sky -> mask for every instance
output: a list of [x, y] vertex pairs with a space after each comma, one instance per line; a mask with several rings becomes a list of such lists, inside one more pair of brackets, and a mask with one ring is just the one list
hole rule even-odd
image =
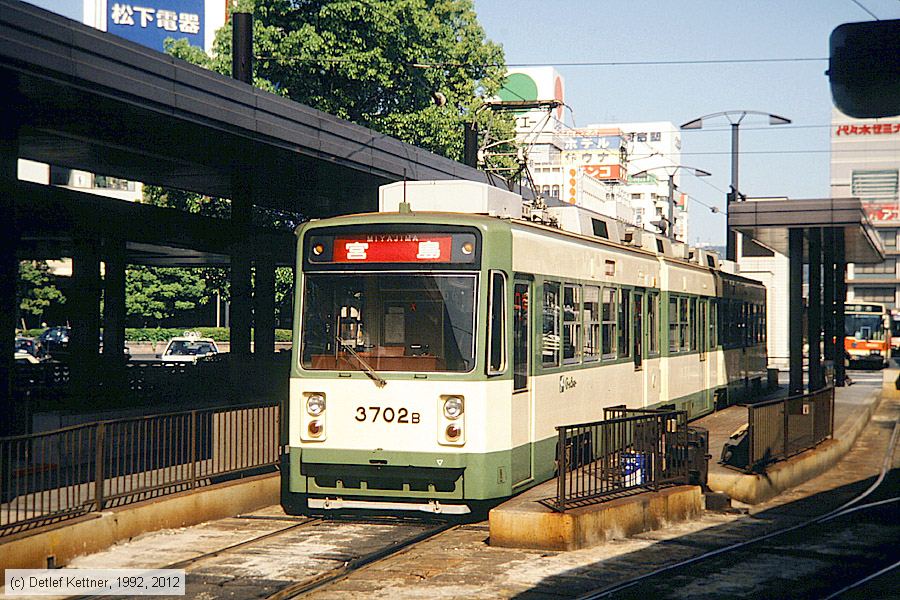
[[[671, 121], [676, 126], [699, 117], [724, 111], [753, 110], [791, 118], [791, 125], [769, 126], [766, 117], [747, 115], [740, 127], [739, 183], [742, 192], [749, 196], [786, 196], [793, 199], [829, 197], [829, 181], [831, 98], [827, 76], [830, 31], [842, 23], [874, 20], [855, 0], [758, 0], [742, 2], [711, 0], [474, 0], [476, 12], [489, 40], [503, 45], [508, 66], [553, 65], [566, 81], [567, 124], [582, 127], [592, 123]], [[731, 181], [731, 129], [726, 118], [706, 120], [702, 130], [682, 132], [682, 165], [708, 170], [712, 177], [681, 176], [681, 191], [689, 195], [690, 241], [724, 245], [725, 218], [699, 203], [724, 208], [725, 194]], [[748, 63], [591, 66], [582, 63], [620, 63], [742, 59], [818, 59]], [[900, 18], [900, 0], [858, 0], [881, 20]]]
[[[869, 12], [881, 19], [900, 19], [900, 0], [599, 0], [473, 0], [478, 18], [489, 39], [502, 45], [509, 66], [554, 65], [566, 82], [567, 124], [582, 127], [594, 123], [669, 121], [677, 126], [701, 116], [728, 111], [752, 110], [791, 118], [791, 125], [769, 126], [766, 117], [749, 115], [742, 122], [740, 132], [740, 190], [748, 196], [785, 196], [796, 199], [829, 197], [829, 179], [831, 98], [826, 74], [830, 31], [842, 23], [873, 20]], [[731, 133], [727, 119], [706, 120], [702, 130], [683, 131], [681, 164], [711, 172], [711, 177], [695, 178], [682, 172], [680, 191], [689, 195], [690, 243], [724, 244], [725, 215], [711, 213], [709, 206], [724, 209], [725, 195], [731, 180]], [[82, 3], [77, 0], [28, 0], [80, 21]], [[723, 62], [712, 64], [663, 64], [659, 62], [731, 61], [773, 59], [778, 62]], [[584, 63], [629, 63], [605, 65]]]

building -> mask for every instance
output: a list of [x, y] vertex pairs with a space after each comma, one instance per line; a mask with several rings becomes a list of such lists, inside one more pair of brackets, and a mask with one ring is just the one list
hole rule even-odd
[[[680, 163], [681, 140], [679, 130], [670, 122], [610, 123], [578, 128], [565, 124], [564, 81], [553, 67], [531, 67], [511, 70], [498, 99], [508, 103], [522, 102], [543, 103], [543, 107], [526, 109], [516, 113], [516, 133], [518, 142], [525, 148], [528, 167], [536, 188], [548, 201], [577, 205], [656, 232], [668, 225], [669, 176], [666, 169]], [[688, 216], [684, 194], [675, 193], [675, 238], [688, 240]], [[676, 187], [680, 176], [676, 171], [674, 178]]]
[[898, 269], [898, 234], [900, 230], [900, 200], [898, 196], [898, 172], [900, 168], [900, 118], [872, 119], [854, 119], [833, 108], [831, 128], [831, 197], [857, 197], [862, 201], [867, 214], [880, 236], [885, 249], [886, 261], [876, 265], [848, 265], [848, 302], [874, 302], [884, 304], [895, 310], [900, 306], [900, 273]]

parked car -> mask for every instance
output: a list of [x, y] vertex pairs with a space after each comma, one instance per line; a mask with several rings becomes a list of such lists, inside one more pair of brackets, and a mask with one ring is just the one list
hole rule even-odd
[[15, 342], [14, 359], [17, 364], [35, 364], [40, 362], [38, 357], [39, 353], [39, 346], [32, 338], [20, 337], [16, 337]]
[[168, 362], [189, 362], [194, 363], [209, 358], [218, 354], [219, 350], [213, 338], [203, 337], [197, 332], [186, 331], [182, 336], [174, 337], [169, 340], [163, 353], [157, 357]]
[[40, 344], [32, 338], [17, 336], [15, 339], [15, 350], [16, 354], [25, 353], [33, 357], [39, 357], [40, 353]]
[[67, 352], [71, 329], [65, 326], [55, 326], [47, 329], [38, 336], [40, 356], [43, 358], [50, 356], [54, 353]]

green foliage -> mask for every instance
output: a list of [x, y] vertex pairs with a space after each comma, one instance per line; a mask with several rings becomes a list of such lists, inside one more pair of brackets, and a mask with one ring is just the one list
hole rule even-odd
[[[502, 47], [487, 40], [470, 0], [270, 0], [254, 3], [246, 0], [238, 3], [239, 10], [254, 10], [255, 85], [456, 160], [463, 158], [462, 125], [472, 120], [483, 99], [497, 94], [506, 72]], [[216, 33], [213, 58], [206, 58], [183, 43], [173, 42], [166, 47], [171, 54], [227, 75], [231, 72], [231, 21]], [[433, 98], [438, 91], [447, 101], [439, 106]]]
[[[126, 341], [131, 342], [163, 342], [175, 337], [181, 337], [185, 331], [197, 331], [201, 337], [208, 337], [218, 342], [228, 342], [230, 338], [230, 329], [222, 327], [191, 327], [187, 328], [126, 328]], [[275, 329], [275, 337], [277, 342], [290, 342], [292, 338], [292, 331], [287, 329]], [[34, 335], [38, 335], [44, 330], [36, 330]]]
[[155, 320], [157, 323], [163, 319], [173, 316], [179, 311], [191, 310], [197, 306], [205, 304], [209, 299], [204, 281], [194, 269], [133, 266], [126, 270], [126, 310], [128, 315], [142, 317], [145, 323]]
[[45, 310], [55, 303], [62, 304], [67, 300], [62, 293], [55, 285], [55, 277], [51, 274], [47, 263], [43, 261], [20, 261], [19, 266], [19, 275], [17, 289], [17, 302], [20, 318], [27, 321], [29, 317], [35, 317], [39, 320]]

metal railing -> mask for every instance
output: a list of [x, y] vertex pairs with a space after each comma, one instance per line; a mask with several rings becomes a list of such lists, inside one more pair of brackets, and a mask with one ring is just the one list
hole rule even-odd
[[113, 507], [120, 506], [277, 468], [280, 455], [279, 434], [280, 409], [277, 403], [269, 402], [225, 408], [198, 410], [97, 422], [29, 435], [0, 438], [0, 536]]
[[818, 391], [802, 395], [771, 400], [748, 406], [749, 461], [747, 471], [757, 471], [765, 465], [774, 461], [784, 459], [814, 447], [833, 435], [834, 404], [834, 386], [829, 386]]
[[624, 492], [639, 488], [657, 489], [664, 484], [688, 482], [689, 472], [687, 412], [672, 410], [636, 410], [618, 406], [605, 409], [603, 421], [558, 427], [557, 456], [558, 480], [556, 497], [543, 502], [560, 513], [571, 507], [605, 500]]

